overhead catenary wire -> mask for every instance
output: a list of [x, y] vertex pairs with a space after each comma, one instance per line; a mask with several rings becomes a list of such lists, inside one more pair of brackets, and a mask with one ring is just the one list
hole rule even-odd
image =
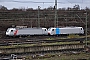
[[[47, 2], [43, 1], [42, 2], [36, 1], [23, 1], [11, 0], [0, 0], [0, 2], [10, 2], [23, 3], [43, 3], [41, 4], [46, 3], [44, 4], [49, 3], [54, 3], [56, 2], [50, 2], [52, 1]], [[73, 4], [77, 3], [81, 4], [85, 1], [82, 0], [81, 2], [72, 2], [67, 0], [64, 2], [60, 2], [60, 1], [56, 3], [64, 4], [67, 4], [67, 2], [72, 4], [75, 3]], [[87, 4], [88, 4], [88, 3], [87, 2]]]
[[[7, 1], [1, 0], [0, 2], [12, 2], [23, 3], [54, 3], [56, 2], [43, 2], [31, 1], [17, 1], [13, 0]], [[61, 3], [64, 4], [64, 2], [58, 2], [56, 3]]]

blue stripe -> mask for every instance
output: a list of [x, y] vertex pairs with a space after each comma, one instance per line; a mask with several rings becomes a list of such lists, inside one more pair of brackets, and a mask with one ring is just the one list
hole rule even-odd
[[60, 29], [58, 28], [56, 28], [56, 34], [60, 34]]

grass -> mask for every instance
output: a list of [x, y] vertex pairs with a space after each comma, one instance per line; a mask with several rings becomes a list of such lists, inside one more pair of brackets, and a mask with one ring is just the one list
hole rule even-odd
[[25, 44], [21, 45], [16, 45], [4, 46], [0, 46], [0, 48], [14, 48], [21, 47], [25, 47], [34, 46], [34, 44]]
[[[59, 37], [57, 38], [52, 37], [54, 38], [46, 38], [46, 40], [50, 40], [61, 39], [66, 39], [77, 38], [84, 38], [87, 36], [82, 36], [76, 35], [71, 34], [71, 35], [64, 37], [57, 36]], [[89, 35], [86, 37], [90, 37], [90, 35]]]
[[[81, 43], [78, 40], [77, 42], [55, 42], [55, 43], [21, 44], [21, 45], [0, 46], [0, 48], [17, 48], [17, 47], [29, 47], [29, 46], [57, 45], [57, 44], [76, 44], [76, 43]], [[46, 38], [47, 40], [54, 40], [55, 38]], [[81, 37], [79, 37], [79, 38], [84, 38], [85, 36], [81, 36]], [[58, 38], [58, 39], [67, 39], [67, 38]], [[90, 41], [88, 40], [87, 43], [90, 43]], [[87, 36], [87, 37], [90, 37], [90, 35]], [[84, 43], [85, 43], [85, 40]], [[72, 35], [71, 35], [72, 36]], [[78, 37], [77, 37], [78, 38]]]
[[68, 44], [76, 44], [81, 42], [78, 41], [76, 42], [61, 42], [49, 43], [42, 43], [38, 44], [40, 43], [36, 44], [26, 44], [18, 45], [14, 45], [4, 46], [0, 46], [0, 48], [12, 48], [23, 47], [27, 47], [34, 46], [38, 46], [51, 45], [55, 45]]
[[[31, 58], [31, 56], [28, 56], [28, 58], [26, 58], [26, 60], [30, 59], [29, 60], [79, 60], [79, 59], [82, 59], [82, 60], [85, 59], [85, 60], [90, 60], [90, 54], [87, 54], [87, 53], [79, 53], [79, 54], [56, 54], [56, 55], [54, 54], [54, 55], [51, 54], [51, 55], [49, 54], [49, 55], [45, 55], [49, 57], [44, 57], [44, 56], [42, 56], [40, 57], [39, 55], [37, 58], [35, 57], [35, 58]], [[30, 58], [29, 58], [30, 57]]]
[[72, 44], [81, 43], [78, 41], [76, 42], [62, 42], [50, 43], [44, 43], [41, 45], [58, 45], [61, 44], [59, 45], [64, 44]]

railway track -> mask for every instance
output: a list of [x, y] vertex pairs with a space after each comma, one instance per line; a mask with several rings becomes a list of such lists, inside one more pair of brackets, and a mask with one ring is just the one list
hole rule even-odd
[[[54, 53], [68, 53], [66, 52], [70, 53], [71, 51], [71, 53], [76, 52], [80, 52], [84, 51], [84, 49], [85, 43], [75, 43], [76, 42], [83, 41], [86, 39], [84, 38], [73, 38], [69, 39], [71, 38], [66, 39], [58, 38], [59, 37], [55, 38], [57, 37], [53, 38], [52, 37], [48, 39], [47, 38], [49, 37], [45, 38], [47, 37], [43, 38], [37, 38], [39, 39], [35, 38], [8, 38], [4, 39], [6, 38], [0, 39], [0, 46], [1, 44], [0, 51], [0, 57], [5, 56], [11, 56], [9, 55], [13, 54], [21, 56], [33, 55], [37, 54], [41, 54]], [[66, 42], [64, 43], [70, 42], [74, 42], [74, 44], [73, 43], [71, 44], [61, 44], [59, 42]], [[51, 43], [59, 43], [59, 44], [50, 44]], [[26, 44], [26, 46], [21, 46], [25, 44]], [[44, 44], [43, 44], [41, 43], [46, 43]], [[88, 45], [90, 45], [89, 42]], [[90, 39], [89, 37], [88, 40]], [[45, 44], [47, 43], [49, 44]]]
[[[11, 39], [0, 39], [0, 46], [11, 45], [24, 44], [31, 44], [44, 43], [51, 43], [64, 42], [82, 42], [86, 39], [84, 38], [74, 38], [64, 39], [56, 38], [44, 39], [30, 38], [11, 38], [13, 39], [9, 38]], [[88, 40], [90, 39], [89, 37]]]
[[[0, 48], [0, 57], [5, 56], [11, 56], [9, 55], [14, 54], [18, 56], [18, 55], [21, 56], [35, 55], [39, 54], [43, 54], [52, 53], [50, 54], [54, 53], [52, 54], [61, 53], [70, 53], [79, 52], [83, 52], [84, 50], [85, 44], [84, 43], [82, 44], [61, 44], [53, 45], [49, 45], [37, 46], [39, 45], [34, 46], [22, 47], [6, 48]], [[90, 46], [90, 44], [87, 45]]]

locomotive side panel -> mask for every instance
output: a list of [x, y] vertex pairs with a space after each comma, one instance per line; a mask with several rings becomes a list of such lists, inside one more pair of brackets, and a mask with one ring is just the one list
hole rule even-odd
[[78, 34], [79, 33], [79, 29], [75, 28], [67, 28], [63, 29], [62, 27], [61, 32], [61, 34]]
[[59, 35], [60, 33], [60, 28], [56, 28], [56, 35]]
[[60, 31], [61, 29], [61, 34], [84, 34], [84, 31], [82, 27], [72, 27], [74, 28], [70, 27], [72, 28], [61, 28]]
[[29, 28], [31, 29], [27, 28], [29, 29], [22, 29], [18, 30], [17, 36], [18, 35], [42, 35], [46, 33], [44, 31], [46, 30], [39, 28], [41, 29], [37, 29]]

